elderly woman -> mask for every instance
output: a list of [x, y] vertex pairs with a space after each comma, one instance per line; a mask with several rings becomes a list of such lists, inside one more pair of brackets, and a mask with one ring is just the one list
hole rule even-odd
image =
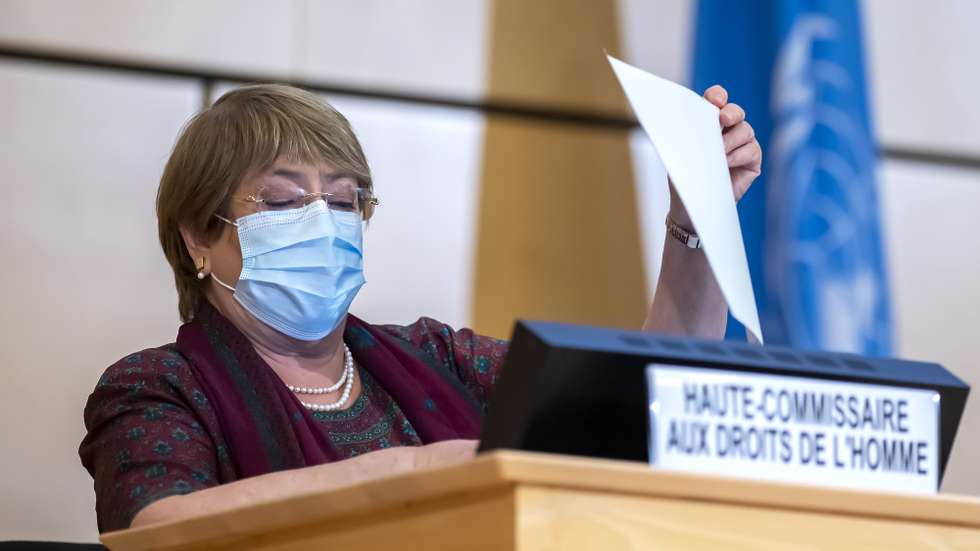
[[[175, 343], [131, 354], [107, 369], [88, 400], [84, 416], [88, 433], [80, 447], [81, 460], [95, 480], [99, 531], [177, 519], [411, 470], [457, 463], [473, 457], [483, 418], [508, 344], [424, 318], [409, 326], [372, 325], [347, 313], [362, 283], [362, 222], [370, 218], [377, 204], [365, 156], [345, 117], [310, 93], [283, 85], [255, 85], [229, 92], [186, 125], [163, 172], [157, 199], [160, 241], [175, 276], [182, 321]], [[726, 322], [726, 306], [701, 252], [668, 237], [657, 292], [644, 327], [649, 330], [720, 337]], [[740, 197], [759, 173], [761, 150], [740, 108], [728, 103], [725, 90], [714, 86], [705, 97], [719, 108], [735, 196]], [[682, 228], [692, 228], [682, 204], [673, 198], [669, 221]]]

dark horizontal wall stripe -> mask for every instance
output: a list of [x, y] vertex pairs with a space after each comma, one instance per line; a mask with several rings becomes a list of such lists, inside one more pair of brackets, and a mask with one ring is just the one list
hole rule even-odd
[[980, 156], [925, 150], [921, 150], [904, 147], [885, 146], [879, 152], [881, 157], [888, 160], [912, 162], [976, 170], [980, 170]]
[[99, 56], [22, 47], [0, 42], [0, 57], [40, 63], [123, 72], [153, 76], [200, 80], [204, 83], [222, 81], [245, 83], [254, 82], [277, 82], [296, 86], [320, 93], [354, 96], [364, 98], [434, 106], [477, 110], [488, 114], [526, 118], [568, 124], [629, 129], [637, 126], [635, 119], [613, 114], [549, 108], [545, 106], [503, 101], [470, 101], [436, 95], [426, 95], [352, 86], [312, 80], [291, 78], [282, 75], [227, 71]]
[[[241, 82], [279, 82], [294, 85], [320, 93], [346, 95], [364, 98], [434, 106], [476, 110], [492, 115], [506, 116], [572, 125], [626, 129], [632, 129], [638, 126], [635, 119], [618, 115], [551, 108], [543, 106], [493, 100], [479, 101], [467, 101], [444, 96], [416, 94], [342, 85], [336, 83], [290, 78], [280, 75], [240, 72], [144, 61], [84, 53], [58, 51], [0, 42], [0, 58], [40, 63], [120, 72], [150, 76], [200, 80], [205, 93], [203, 104], [207, 104], [213, 84], [218, 81]], [[880, 151], [881, 158], [976, 170], [980, 170], [980, 155], [963, 154], [884, 145]]]

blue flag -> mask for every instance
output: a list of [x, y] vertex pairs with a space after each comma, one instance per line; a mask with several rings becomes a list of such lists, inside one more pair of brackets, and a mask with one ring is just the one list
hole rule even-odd
[[[859, 8], [857, 0], [700, 0], [697, 11], [692, 87], [699, 92], [716, 83], [728, 88], [730, 100], [744, 106], [764, 151], [763, 173], [738, 205], [752, 278], [766, 342], [815, 349], [845, 350], [872, 355], [887, 355], [891, 349], [890, 317], [875, 182], [876, 146], [870, 130], [865, 81]], [[730, 318], [729, 337], [744, 336], [744, 329]]]

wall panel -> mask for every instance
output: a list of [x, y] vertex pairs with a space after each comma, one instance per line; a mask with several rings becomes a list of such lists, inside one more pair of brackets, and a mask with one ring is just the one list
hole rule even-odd
[[485, 87], [490, 0], [422, 0], [400, 1], [378, 0], [318, 0], [305, 2], [306, 13], [298, 30], [305, 38], [306, 47], [298, 68], [302, 74], [313, 79], [359, 86], [470, 100], [482, 99]]
[[620, 116], [628, 113], [627, 103], [607, 62], [604, 50], [616, 56], [622, 56], [618, 12], [615, 0], [540, 0], [532, 2], [521, 0], [494, 0], [493, 5], [490, 51], [487, 66], [487, 95], [494, 100], [511, 103], [530, 104], [548, 108]]
[[488, 119], [483, 171], [474, 296], [474, 325], [479, 331], [502, 338], [509, 337], [515, 317], [638, 328], [644, 320], [648, 300], [630, 152], [629, 131], [585, 128], [549, 123], [531, 123], [504, 117]]
[[973, 0], [944, 0], [940, 2], [923, 2], [915, 0], [864, 0], [866, 55], [870, 77], [872, 105], [880, 141], [887, 145], [980, 156], [980, 111], [977, 107], [977, 91], [980, 87], [980, 73], [975, 69], [980, 48], [980, 3]]
[[423, 0], [410, 2], [322, 0], [286, 0], [278, 3], [261, 0], [93, 0], [82, 3], [65, 0], [4, 0], [0, 5], [0, 43], [5, 43], [153, 63], [159, 63], [221, 71], [241, 71], [274, 77], [322, 81], [337, 85], [473, 100], [481, 99], [484, 92], [486, 44], [490, 5], [489, 0]]
[[0, 288], [5, 290], [0, 320], [3, 336], [0, 357], [4, 372], [0, 398], [5, 414], [0, 417], [0, 431], [6, 443], [0, 456], [0, 495], [0, 538], [91, 539], [95, 537], [94, 495], [90, 477], [81, 467], [76, 450], [84, 434], [82, 415], [84, 403], [105, 368], [130, 352], [174, 341], [178, 322], [172, 274], [157, 241], [154, 199], [160, 172], [180, 126], [199, 104], [200, 90], [194, 83], [88, 73], [0, 61], [0, 128], [17, 130], [3, 133], [0, 162], [5, 184], [0, 209], [0, 253], [5, 269], [0, 272]]
[[980, 437], [980, 399], [976, 396], [980, 385], [980, 365], [977, 361], [977, 344], [980, 339], [980, 235], [977, 213], [980, 208], [980, 171], [954, 169], [902, 162], [885, 162], [880, 173], [883, 222], [895, 320], [896, 356], [940, 362], [973, 387], [950, 462], [944, 486], [945, 491], [980, 494]]
[[306, 43], [298, 42], [294, 32], [297, 0], [288, 0], [273, 3], [262, 0], [146, 0], [136, 2], [125, 0], [88, 0], [84, 2], [65, 0], [4, 0], [0, 6], [0, 41], [94, 55], [105, 55], [161, 63], [285, 74], [289, 73]]
[[691, 31], [695, 22], [696, 2], [689, 0], [618, 0], [618, 18], [623, 49], [624, 60], [664, 78], [680, 83], [688, 83], [690, 74]]

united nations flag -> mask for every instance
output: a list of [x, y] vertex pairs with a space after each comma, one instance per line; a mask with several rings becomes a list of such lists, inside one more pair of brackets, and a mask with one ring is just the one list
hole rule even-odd
[[[742, 104], [750, 115], [766, 157], [763, 173], [738, 206], [764, 334], [768, 341], [806, 348], [840, 350], [873, 355], [889, 354], [891, 347], [890, 316], [875, 182], [876, 146], [870, 130], [858, 1], [852, 0], [759, 0], [747, 1], [701, 0], [697, 9], [693, 85], [698, 91], [718, 82], [726, 87], [733, 101]], [[730, 322], [730, 337], [745, 330]]]

